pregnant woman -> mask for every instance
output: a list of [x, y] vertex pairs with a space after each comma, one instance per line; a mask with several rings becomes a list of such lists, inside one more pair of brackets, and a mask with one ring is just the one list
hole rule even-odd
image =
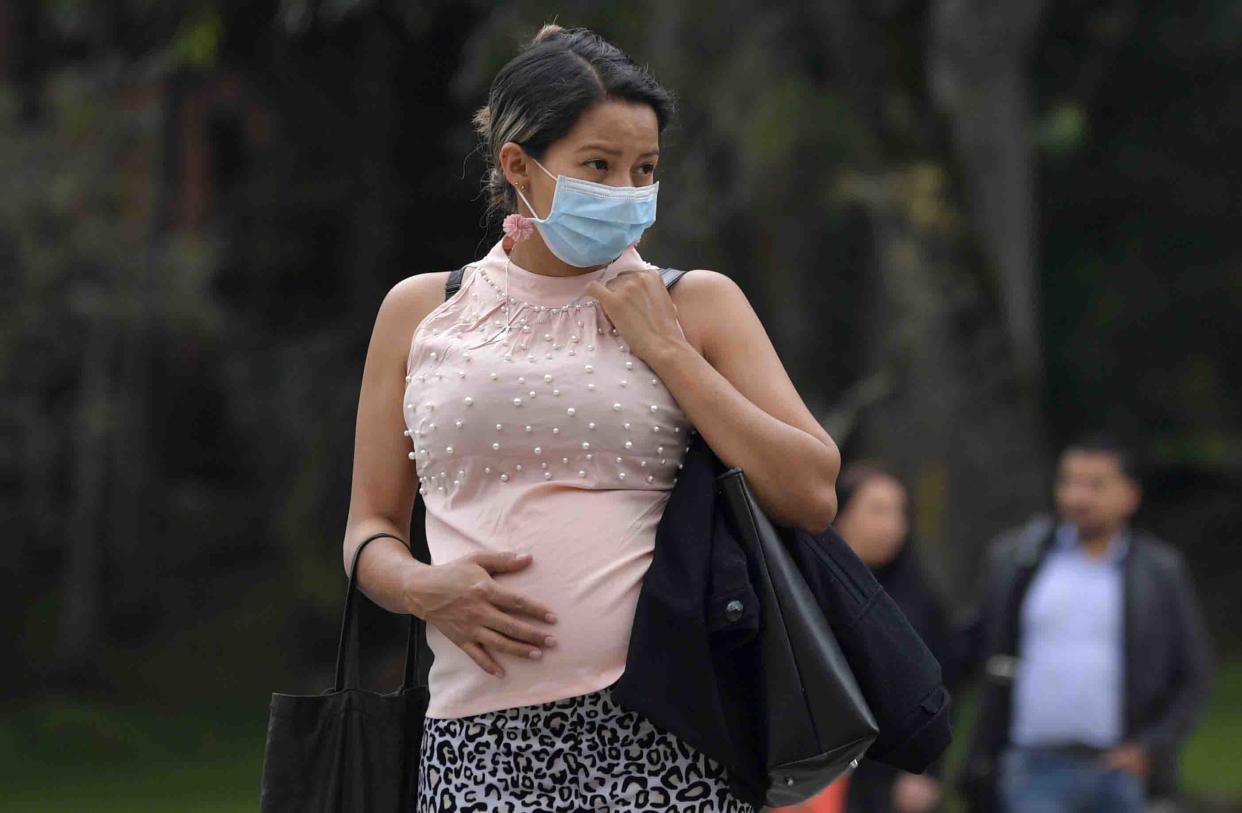
[[[801, 400], [743, 292], [721, 273], [693, 269], [670, 291], [634, 246], [655, 219], [660, 136], [672, 114], [672, 99], [641, 66], [591, 31], [547, 26], [495, 76], [486, 105], [474, 117], [489, 164], [486, 184], [494, 212], [504, 216], [504, 236], [464, 270], [460, 287], [445, 301], [446, 271], [415, 275], [394, 285], [379, 309], [365, 365], [358, 412], [351, 500], [343, 554], [347, 568], [361, 539], [385, 531], [358, 561], [358, 586], [381, 607], [425, 619], [433, 658], [421, 758], [417, 811], [752, 811], [730, 793], [724, 767], [614, 701], [609, 688], [623, 673], [634, 611], [659, 522], [694, 427], [727, 465], [743, 467], [757, 497], [774, 521], [819, 532], [835, 517], [838, 449]], [[406, 545], [415, 489], [424, 497], [431, 564], [416, 562]]]

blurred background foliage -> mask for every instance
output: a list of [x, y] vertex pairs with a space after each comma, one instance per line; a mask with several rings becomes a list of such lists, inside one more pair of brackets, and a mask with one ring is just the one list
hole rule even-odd
[[[348, 496], [356, 397], [366, 345], [380, 299], [402, 277], [461, 266], [497, 239], [478, 188], [483, 169], [469, 121], [496, 70], [546, 21], [593, 27], [649, 66], [680, 100], [679, 121], [665, 136], [660, 219], [641, 249], [658, 264], [715, 269], [736, 278], [753, 301], [802, 395], [851, 457], [877, 455], [893, 461], [914, 486], [917, 535], [949, 596], [968, 602], [981, 549], [996, 531], [1047, 507], [1051, 464], [1058, 446], [1085, 428], [1108, 427], [1138, 446], [1149, 463], [1143, 521], [1186, 552], [1223, 653], [1237, 653], [1242, 479], [1242, 243], [1238, 239], [1242, 128], [1242, 3], [1226, 0], [827, 0], [819, 3], [683, 0], [629, 2], [258, 0], [254, 3], [0, 0], [0, 271], [6, 284], [0, 300], [0, 527], [5, 528], [2, 641], [12, 663], [0, 744], [20, 755], [57, 731], [109, 750], [110, 736], [204, 765], [217, 753], [244, 779], [271, 690], [318, 692], [328, 685], [344, 583], [339, 554]], [[90, 722], [90, 702], [215, 709], [209, 719], [247, 744], [185, 718], [199, 750], [168, 750], [158, 717]], [[1220, 698], [1207, 736], [1232, 741], [1239, 723]], [[1190, 771], [1199, 788], [1239, 788], [1228, 772], [1201, 766]], [[401, 627], [374, 611], [367, 626], [378, 653]], [[396, 685], [392, 661], [375, 678]], [[253, 785], [234, 794], [251, 807]]]

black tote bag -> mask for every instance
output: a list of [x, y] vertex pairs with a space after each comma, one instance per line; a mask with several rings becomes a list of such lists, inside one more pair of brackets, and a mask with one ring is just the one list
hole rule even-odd
[[389, 694], [381, 694], [358, 688], [359, 666], [357, 620], [354, 612], [357, 564], [362, 550], [371, 540], [392, 534], [378, 533], [363, 541], [353, 556], [338, 647], [334, 686], [317, 695], [272, 694], [260, 792], [260, 813], [407, 813], [416, 797], [423, 718], [430, 698], [418, 664], [423, 621], [411, 614], [402, 687]]
[[[854, 768], [878, 735], [879, 727], [829, 622], [806, 581], [784, 537], [788, 529], [777, 529], [759, 506], [740, 467], [727, 469], [697, 431], [690, 440], [712, 458], [718, 491], [717, 510], [742, 547], [760, 608], [757, 636], [757, 691], [759, 730], [768, 781], [765, 804], [774, 807], [797, 804], [814, 797], [835, 780]], [[671, 288], [684, 272], [677, 269], [661, 269], [665, 288]]]
[[758, 650], [761, 735], [769, 782], [764, 804], [775, 807], [802, 803], [854, 768], [878, 735], [879, 727], [829, 624], [782, 537], [757, 504], [741, 469], [734, 467], [717, 476], [725, 515], [746, 555], [760, 607]]

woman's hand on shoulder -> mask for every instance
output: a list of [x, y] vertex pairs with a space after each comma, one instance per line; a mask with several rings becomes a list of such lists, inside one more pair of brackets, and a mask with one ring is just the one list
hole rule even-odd
[[654, 355], [672, 346], [686, 343], [687, 339], [679, 324], [677, 310], [664, 285], [659, 274], [646, 271], [627, 270], [619, 273], [604, 283], [594, 281], [588, 284], [586, 292], [596, 298], [632, 353], [645, 362], [650, 363]]
[[[745, 296], [733, 280], [715, 271], [697, 269], [684, 273], [671, 289], [665, 286], [660, 274], [649, 271], [622, 271], [605, 283], [591, 282], [586, 291], [595, 296], [634, 354], [650, 364], [656, 354], [686, 343], [709, 360], [706, 330], [713, 320], [728, 325], [738, 312], [751, 311]], [[683, 316], [683, 307], [692, 311]]]
[[586, 290], [599, 300], [609, 318], [628, 342], [632, 352], [647, 362], [656, 353], [678, 343], [687, 343], [711, 362], [716, 328], [731, 329], [739, 321], [749, 323], [745, 327], [762, 329], [744, 293], [732, 279], [718, 272], [705, 269], [695, 269], [683, 273], [672, 288], [667, 288], [659, 274], [648, 271], [623, 271], [605, 283], [592, 282]]

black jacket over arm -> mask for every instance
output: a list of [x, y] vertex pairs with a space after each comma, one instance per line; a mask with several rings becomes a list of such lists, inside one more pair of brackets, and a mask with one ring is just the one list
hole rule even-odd
[[[693, 433], [688, 453], [657, 530], [653, 558], [643, 582], [630, 639], [625, 671], [613, 690], [619, 705], [641, 714], [727, 767], [733, 794], [758, 806], [767, 785], [765, 756], [761, 751], [764, 704], [754, 682], [758, 672], [755, 636], [761, 622], [749, 564], [727, 521], [715, 478], [725, 469], [698, 433]], [[865, 565], [832, 529], [817, 537], [795, 529], [779, 528], [832, 628], [881, 730], [867, 756], [909, 771], [922, 772], [949, 744], [948, 698], [937, 661]]]

